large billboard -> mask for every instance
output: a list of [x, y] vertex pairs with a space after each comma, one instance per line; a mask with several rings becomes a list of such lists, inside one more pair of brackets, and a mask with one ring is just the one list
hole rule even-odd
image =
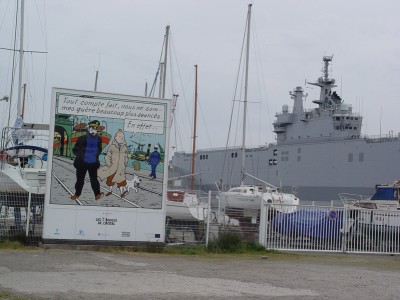
[[167, 167], [170, 115], [170, 100], [162, 99], [53, 88], [52, 97], [51, 136], [53, 140], [49, 142], [47, 183], [43, 235], [44, 242], [57, 241], [96, 241], [135, 242], [164, 241], [165, 223], [165, 204], [167, 181]]

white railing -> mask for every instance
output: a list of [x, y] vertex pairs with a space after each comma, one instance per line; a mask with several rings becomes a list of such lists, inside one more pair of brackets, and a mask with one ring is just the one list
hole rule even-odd
[[268, 249], [281, 250], [312, 251], [338, 252], [371, 253], [400, 254], [400, 211], [383, 210], [325, 206], [298, 206], [294, 213], [277, 213], [270, 204], [263, 204], [261, 210], [259, 243], [263, 245]]
[[11, 164], [21, 168], [32, 168], [45, 169], [47, 162], [47, 148], [49, 144], [49, 134], [48, 125], [42, 124], [27, 124], [29, 129], [23, 128], [18, 128], [6, 127], [2, 129], [0, 140], [0, 169], [3, 169], [5, 164]]

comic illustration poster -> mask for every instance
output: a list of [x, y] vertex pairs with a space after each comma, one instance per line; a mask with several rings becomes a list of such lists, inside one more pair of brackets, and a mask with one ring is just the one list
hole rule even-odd
[[49, 168], [47, 176], [46, 202], [43, 238], [49, 240], [99, 240], [122, 241], [162, 241], [164, 236], [165, 216], [164, 194], [166, 193], [169, 122], [170, 114], [170, 100], [164, 99], [152, 98], [53, 88], [52, 97], [52, 116], [51, 125], [53, 139], [49, 144]]

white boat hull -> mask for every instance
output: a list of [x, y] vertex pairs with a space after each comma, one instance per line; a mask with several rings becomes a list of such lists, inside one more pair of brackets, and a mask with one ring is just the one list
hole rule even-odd
[[400, 230], [400, 211], [368, 210], [363, 210], [359, 211], [357, 219], [359, 225], [363, 227], [368, 228], [372, 230], [385, 231]]
[[252, 211], [261, 209], [261, 204], [262, 200], [278, 211], [287, 213], [292, 212], [296, 210], [299, 203], [299, 199], [292, 194], [288, 194], [284, 193], [267, 191], [267, 192], [251, 194], [249, 193], [243, 193], [229, 192], [220, 193], [221, 203], [227, 208], [232, 209]]
[[259, 210], [261, 206], [261, 201], [262, 197], [259, 195], [243, 195], [232, 193], [227, 192], [225, 193], [220, 193], [221, 203], [227, 208], [244, 209], [255, 210]]
[[46, 169], [22, 168], [8, 164], [4, 164], [0, 172], [0, 179], [2, 184], [0, 186], [0, 192], [26, 193], [39, 194], [45, 195], [46, 183]]
[[195, 222], [206, 221], [207, 217], [208, 209], [206, 205], [189, 206], [184, 203], [181, 203], [167, 200], [166, 214], [168, 218], [175, 220], [185, 221], [190, 222]]
[[199, 202], [197, 195], [180, 190], [167, 190], [166, 212], [167, 218], [179, 221], [192, 222], [200, 222], [207, 221], [208, 205], [204, 203]]
[[26, 191], [23, 187], [11, 178], [7, 173], [3, 172], [3, 170], [0, 170], [0, 192], [3, 193], [25, 193]]

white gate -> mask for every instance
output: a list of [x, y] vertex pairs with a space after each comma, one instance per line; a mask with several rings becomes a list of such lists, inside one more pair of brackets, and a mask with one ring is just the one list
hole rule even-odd
[[268, 249], [281, 250], [314, 251], [337, 252], [370, 253], [400, 254], [400, 211], [341, 207], [325, 206], [303, 206], [299, 205], [293, 213], [280, 212], [269, 204], [263, 203], [261, 209], [259, 243]]

